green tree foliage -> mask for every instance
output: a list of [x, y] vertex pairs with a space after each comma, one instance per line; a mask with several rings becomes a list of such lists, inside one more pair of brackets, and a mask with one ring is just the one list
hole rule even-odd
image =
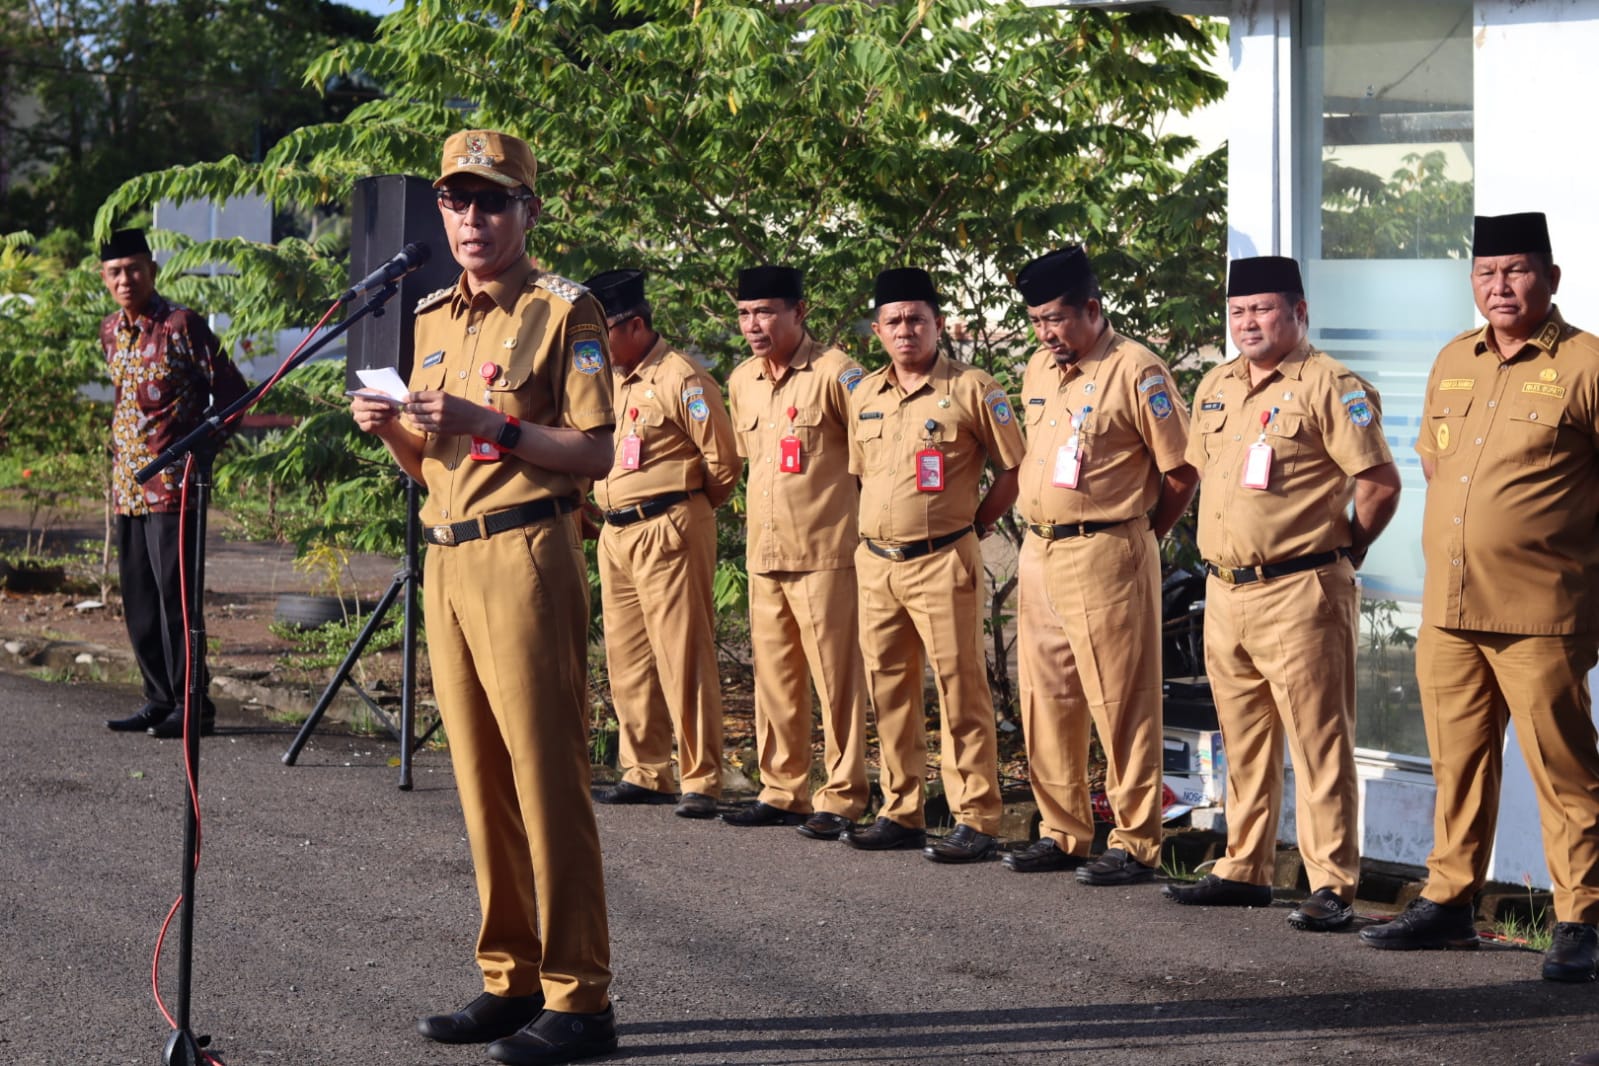
[[1374, 173], [1342, 165], [1332, 158], [1323, 163], [1323, 254], [1325, 258], [1400, 259], [1465, 258], [1470, 252], [1473, 212], [1473, 183], [1449, 179], [1444, 151], [1404, 155], [1403, 164], [1386, 182]]
[[323, 0], [0, 0], [0, 167], [10, 186], [0, 204], [0, 232], [24, 225], [39, 233], [63, 226], [85, 232], [101, 200], [128, 178], [155, 168], [234, 155], [255, 159], [291, 129], [344, 117], [356, 101], [373, 95], [357, 78], [324, 83], [322, 92], [302, 84], [299, 74], [312, 59], [342, 37], [370, 38], [378, 21], [371, 15]]

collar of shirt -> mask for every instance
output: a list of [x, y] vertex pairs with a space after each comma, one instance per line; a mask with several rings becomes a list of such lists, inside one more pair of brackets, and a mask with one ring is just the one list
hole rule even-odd
[[1054, 366], [1063, 384], [1076, 373], [1086, 374], [1088, 368], [1096, 368], [1105, 358], [1119, 335], [1106, 318], [1104, 329], [1089, 351], [1070, 364], [1063, 366], [1055, 359]]
[[[1307, 337], [1300, 342], [1274, 369], [1272, 373], [1282, 377], [1300, 380], [1303, 375], [1304, 364], [1313, 352]], [[1229, 371], [1232, 376], [1243, 380], [1249, 392], [1261, 386], [1250, 385], [1249, 361], [1240, 354], [1234, 361]], [[1262, 387], [1273, 379], [1269, 376], [1261, 383]]]
[[628, 372], [620, 376], [618, 383], [623, 385], [638, 381], [654, 382], [654, 372], [669, 349], [664, 337], [658, 335], [655, 343], [640, 361]]
[[137, 315], [130, 319], [126, 311], [119, 311], [118, 329], [134, 329], [142, 334], [148, 330], [149, 326], [161, 320], [170, 309], [170, 304], [159, 293], [153, 292]]
[[[526, 285], [527, 280], [536, 272], [530, 257], [522, 256], [483, 287], [479, 294], [485, 294], [505, 313], [509, 314], [514, 308]], [[450, 306], [452, 316], [458, 316], [470, 306], [475, 298], [468, 286], [464, 271], [458, 281]]]
[[[1567, 328], [1557, 306], [1552, 305], [1550, 312], [1540, 327], [1528, 340], [1522, 349], [1507, 358], [1507, 362], [1523, 355], [1531, 348], [1544, 352], [1552, 353]], [[1474, 343], [1474, 353], [1479, 356], [1489, 352], [1498, 352], [1489, 344], [1490, 326], [1485, 324], [1479, 332]]]
[[[787, 364], [784, 375], [785, 379], [788, 373], [808, 369], [819, 345], [807, 329], [803, 334], [801, 340]], [[757, 379], [767, 379], [768, 362], [762, 358], [757, 365]]]
[[[910, 399], [924, 391], [929, 390], [949, 396], [953, 382], [958, 375], [953, 364], [943, 352], [937, 352], [933, 364], [924, 380], [916, 389], [903, 394], [902, 401]], [[895, 365], [890, 361], [885, 369], [879, 389], [879, 393], [892, 388], [899, 391]]]

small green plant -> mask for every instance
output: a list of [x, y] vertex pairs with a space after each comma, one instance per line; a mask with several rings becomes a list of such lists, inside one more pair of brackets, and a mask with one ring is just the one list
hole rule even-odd
[[[294, 650], [280, 657], [279, 663], [286, 668], [310, 671], [331, 668], [341, 663], [364, 627], [365, 619], [355, 615], [342, 621], [332, 622], [309, 630], [285, 623], [271, 623], [268, 628], [273, 635], [293, 645]], [[403, 636], [403, 615], [397, 614], [393, 621], [381, 627], [373, 636], [365, 648], [367, 655], [399, 646]]]
[[1494, 934], [1501, 939], [1540, 953], [1548, 950], [1552, 944], [1553, 934], [1547, 908], [1537, 905], [1534, 896], [1530, 874], [1524, 873], [1522, 880], [1527, 892], [1527, 912], [1525, 917], [1513, 913], [1496, 920], [1493, 927]]
[[1174, 856], [1163, 856], [1159, 868], [1160, 875], [1168, 881], [1187, 883], [1198, 882], [1204, 875], [1196, 869], [1192, 868]]

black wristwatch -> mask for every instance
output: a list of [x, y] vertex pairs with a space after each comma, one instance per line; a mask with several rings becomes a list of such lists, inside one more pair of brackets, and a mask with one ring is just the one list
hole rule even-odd
[[507, 416], [506, 422], [500, 427], [495, 439], [496, 446], [505, 451], [513, 450], [520, 440], [521, 432], [519, 420], [512, 416]]

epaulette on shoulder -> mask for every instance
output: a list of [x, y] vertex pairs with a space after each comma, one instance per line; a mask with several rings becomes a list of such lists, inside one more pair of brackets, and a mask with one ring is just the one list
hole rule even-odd
[[1450, 340], [1450, 344], [1458, 343], [1479, 336], [1482, 332], [1482, 327], [1478, 326], [1464, 331], [1456, 335]]
[[454, 286], [447, 286], [430, 293], [418, 300], [413, 313], [419, 314], [445, 302], [454, 290]]
[[547, 290], [563, 299], [569, 303], [574, 303], [589, 290], [581, 284], [552, 273], [546, 272], [539, 275], [536, 280], [536, 285]]

